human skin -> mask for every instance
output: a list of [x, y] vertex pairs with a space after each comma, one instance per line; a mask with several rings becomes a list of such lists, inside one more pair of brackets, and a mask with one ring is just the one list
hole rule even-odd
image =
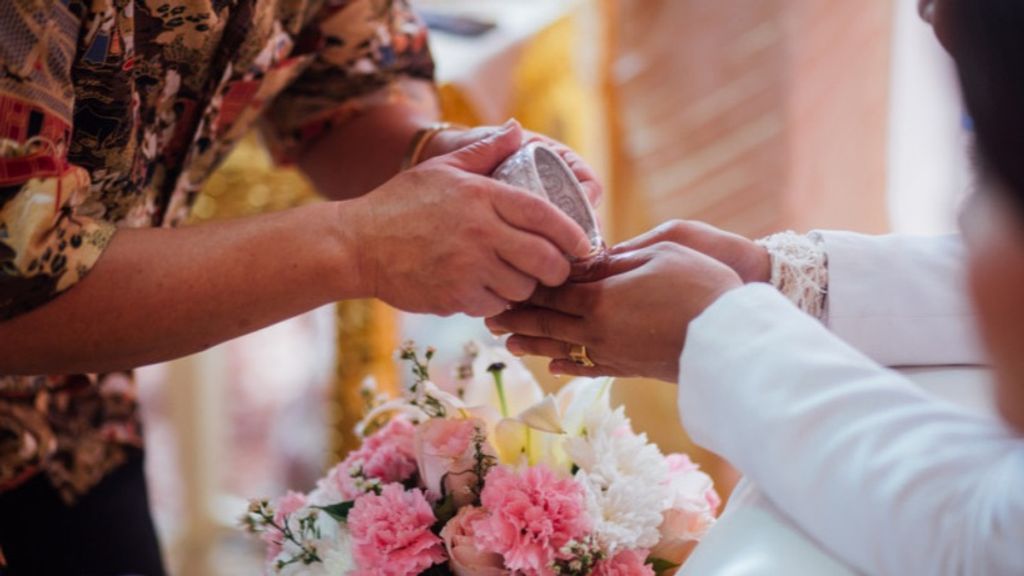
[[490, 137], [427, 161], [415, 169], [394, 176], [413, 134], [434, 119], [433, 106], [412, 97], [376, 105], [312, 145], [299, 163], [323, 195], [335, 201], [252, 218], [172, 229], [120, 229], [88, 276], [42, 307], [0, 323], [0, 374], [50, 374], [120, 370], [187, 355], [330, 302], [353, 298], [378, 297], [401, 309], [446, 315], [461, 312], [478, 316], [495, 315], [514, 301], [525, 299], [539, 284], [558, 285], [569, 276], [567, 255], [582, 256], [590, 251], [584, 231], [557, 209], [523, 191], [492, 181], [489, 172], [521, 145], [524, 135], [517, 123], [508, 124], [499, 136], [493, 129], [476, 135]]

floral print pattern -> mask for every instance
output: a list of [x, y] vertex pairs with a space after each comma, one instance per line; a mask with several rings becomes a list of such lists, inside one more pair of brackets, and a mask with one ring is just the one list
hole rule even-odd
[[[404, 0], [8, 0], [0, 4], [0, 152], [0, 322], [46, 303], [87, 275], [119, 227], [173, 226], [183, 221], [206, 178], [246, 132], [258, 124], [278, 158], [286, 162], [323, 131], [346, 120], [401, 77], [432, 79], [433, 70], [424, 27]], [[72, 502], [125, 459], [125, 446], [142, 446], [130, 373], [96, 375], [16, 377], [0, 375], [0, 491], [14, 488], [37, 473], [45, 473], [68, 502]]]

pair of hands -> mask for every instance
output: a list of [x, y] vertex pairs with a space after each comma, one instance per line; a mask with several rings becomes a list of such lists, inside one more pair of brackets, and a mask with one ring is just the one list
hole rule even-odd
[[[615, 247], [569, 283], [557, 288], [540, 288], [526, 305], [487, 320], [488, 327], [496, 334], [512, 334], [506, 345], [515, 355], [537, 355], [552, 358], [550, 368], [553, 373], [583, 376], [644, 376], [674, 382], [678, 379], [679, 361], [689, 324], [724, 293], [748, 282], [768, 282], [770, 274], [770, 258], [764, 249], [748, 239], [698, 222], [673, 221]], [[569, 360], [573, 346], [583, 345], [596, 366], [587, 368]]]
[[362, 198], [342, 203], [341, 210], [349, 246], [356, 246], [355, 261], [362, 294], [371, 295], [405, 311], [446, 315], [462, 313], [480, 317], [494, 316], [506, 310], [512, 303], [526, 301], [540, 286], [559, 286], [569, 278], [570, 266], [567, 255], [582, 258], [592, 250], [583, 230], [556, 207], [526, 191], [490, 179], [495, 168], [528, 141], [541, 138], [556, 148], [575, 172], [594, 202], [600, 198], [601, 188], [592, 170], [566, 146], [524, 131], [513, 121], [502, 127], [443, 132], [434, 137], [426, 151], [427, 161], [398, 175]]

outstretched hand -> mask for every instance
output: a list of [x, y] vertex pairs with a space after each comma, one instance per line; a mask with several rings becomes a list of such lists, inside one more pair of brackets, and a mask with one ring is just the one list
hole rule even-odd
[[[537, 355], [552, 358], [550, 368], [553, 373], [583, 376], [642, 376], [675, 382], [678, 375], [678, 363], [689, 324], [724, 293], [742, 285], [742, 280], [731, 268], [701, 253], [671, 242], [660, 242], [630, 251], [613, 251], [593, 267], [591, 281], [539, 289], [524, 306], [489, 319], [486, 324], [495, 333], [512, 334], [507, 343], [509, 350], [518, 355]], [[581, 367], [568, 358], [574, 346], [585, 346], [595, 367]]]
[[672, 220], [662, 224], [647, 232], [610, 248], [610, 254], [622, 254], [632, 252], [662, 242], [670, 242], [689, 248], [713, 258], [732, 268], [745, 283], [758, 282], [769, 282], [771, 270], [771, 259], [766, 249], [746, 237], [731, 233], [702, 222], [685, 220]]

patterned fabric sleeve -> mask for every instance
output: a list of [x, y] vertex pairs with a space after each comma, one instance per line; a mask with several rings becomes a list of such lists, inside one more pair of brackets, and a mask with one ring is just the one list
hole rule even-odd
[[74, 95], [69, 75], [79, 29], [78, 19], [59, 0], [18, 0], [0, 3], [0, 109], [0, 322], [42, 305], [80, 280], [97, 260], [113, 234], [114, 225], [89, 215], [86, 201], [91, 179], [85, 169], [68, 163]]
[[313, 52], [313, 59], [302, 75], [279, 96], [264, 116], [262, 128], [275, 158], [282, 163], [294, 161], [301, 148], [332, 127], [342, 123], [368, 104], [382, 98], [403, 97], [399, 90], [382, 90], [405, 78], [433, 79], [434, 67], [427, 42], [427, 28], [413, 12], [407, 0], [327, 0], [298, 39], [296, 53]]

